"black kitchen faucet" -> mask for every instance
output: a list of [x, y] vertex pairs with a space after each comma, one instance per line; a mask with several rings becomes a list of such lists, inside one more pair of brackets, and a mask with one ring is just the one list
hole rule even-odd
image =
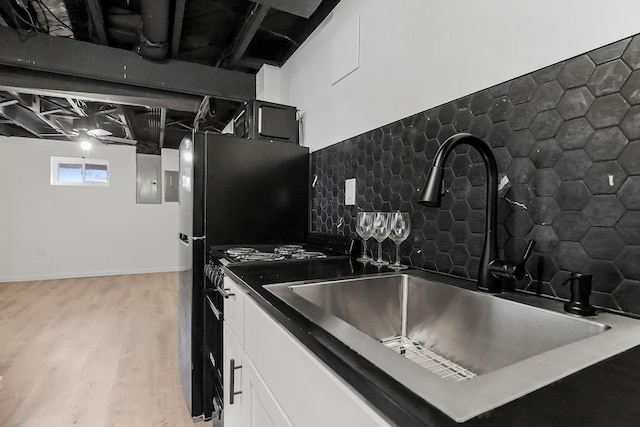
[[533, 251], [535, 241], [530, 241], [522, 260], [517, 263], [498, 259], [497, 236], [497, 208], [498, 186], [498, 174], [496, 161], [489, 145], [479, 138], [467, 133], [460, 133], [450, 137], [441, 145], [436, 153], [433, 164], [428, 176], [426, 186], [421, 196], [420, 203], [426, 206], [437, 207], [441, 206], [441, 199], [445, 161], [456, 146], [466, 144], [476, 149], [482, 157], [487, 174], [486, 218], [484, 247], [480, 262], [478, 277], [478, 289], [485, 292], [497, 293], [501, 292], [503, 281], [511, 282], [522, 279], [526, 273], [525, 268], [526, 261]]

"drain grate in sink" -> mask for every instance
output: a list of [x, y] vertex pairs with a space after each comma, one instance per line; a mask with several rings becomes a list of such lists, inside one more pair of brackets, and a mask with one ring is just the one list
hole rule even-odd
[[454, 363], [417, 343], [403, 336], [399, 336], [380, 340], [385, 346], [404, 356], [408, 359], [442, 378], [458, 382], [468, 380], [474, 378], [476, 374]]

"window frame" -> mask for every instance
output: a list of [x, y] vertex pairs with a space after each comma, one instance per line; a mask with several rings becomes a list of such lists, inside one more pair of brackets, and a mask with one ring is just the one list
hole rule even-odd
[[[101, 159], [91, 159], [67, 157], [61, 157], [51, 156], [50, 161], [50, 185], [61, 186], [99, 187], [109, 187], [111, 178], [110, 173], [109, 161]], [[82, 170], [82, 182], [59, 182], [59, 168], [61, 164], [71, 164], [81, 166]], [[106, 166], [107, 174], [107, 182], [102, 182], [86, 181], [86, 165], [89, 164]]]

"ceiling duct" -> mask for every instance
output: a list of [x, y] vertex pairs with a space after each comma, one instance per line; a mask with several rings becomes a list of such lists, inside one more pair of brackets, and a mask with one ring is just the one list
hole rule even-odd
[[142, 15], [142, 32], [139, 45], [136, 48], [136, 52], [141, 56], [147, 59], [154, 60], [163, 60], [167, 58], [169, 51], [169, 45], [168, 41], [169, 33], [170, 0], [141, 0], [140, 4]]

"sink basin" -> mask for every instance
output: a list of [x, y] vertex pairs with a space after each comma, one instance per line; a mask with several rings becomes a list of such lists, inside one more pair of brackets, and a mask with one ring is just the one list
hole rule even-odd
[[[586, 367], [640, 344], [640, 321], [606, 312], [591, 320], [563, 313], [561, 303], [529, 295], [509, 294], [491, 295], [440, 282], [443, 277], [421, 271], [402, 274], [388, 274], [336, 281], [288, 283], [264, 286], [270, 292], [458, 422], [462, 422], [544, 386]], [[457, 280], [458, 284], [468, 287], [470, 283]]]

